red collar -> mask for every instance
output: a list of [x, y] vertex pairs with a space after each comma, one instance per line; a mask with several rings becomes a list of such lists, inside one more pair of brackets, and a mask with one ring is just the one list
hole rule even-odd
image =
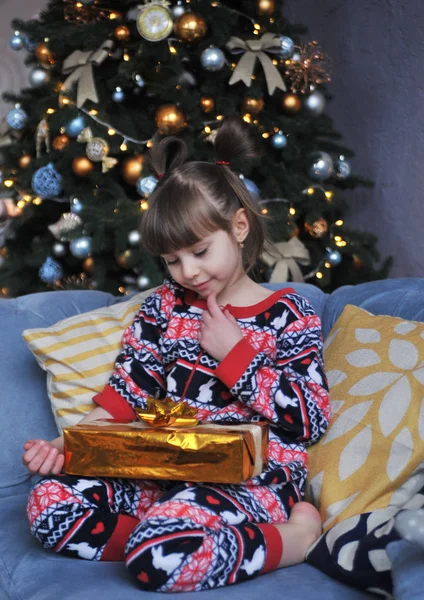
[[[289, 293], [295, 293], [294, 288], [284, 288], [276, 291], [268, 297], [261, 301], [253, 305], [245, 307], [235, 306], [228, 304], [224, 308], [229, 310], [232, 315], [236, 318], [246, 318], [256, 316], [267, 310], [275, 304], [278, 299]], [[197, 307], [203, 310], [207, 308], [207, 301], [199, 297], [195, 292], [191, 290], [185, 289], [184, 296], [184, 300], [186, 304]]]

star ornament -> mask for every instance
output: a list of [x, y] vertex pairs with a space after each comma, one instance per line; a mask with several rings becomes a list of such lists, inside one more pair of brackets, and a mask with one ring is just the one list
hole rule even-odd
[[322, 85], [331, 81], [327, 68], [330, 61], [329, 57], [320, 51], [317, 41], [312, 41], [295, 47], [295, 56], [285, 61], [285, 73], [290, 83], [290, 88], [293, 93], [299, 92], [303, 94], [313, 89], [317, 86]]

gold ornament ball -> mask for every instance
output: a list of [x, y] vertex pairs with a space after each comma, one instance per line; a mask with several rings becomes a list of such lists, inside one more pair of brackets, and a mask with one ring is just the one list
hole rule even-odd
[[128, 157], [123, 163], [121, 172], [124, 180], [130, 185], [135, 185], [138, 179], [141, 177], [142, 173], [144, 158], [142, 155]]
[[130, 30], [127, 26], [123, 25], [120, 25], [115, 28], [114, 32], [114, 36], [116, 40], [121, 41], [127, 41], [130, 37]]
[[47, 46], [44, 42], [37, 45], [35, 49], [35, 55], [38, 61], [44, 66], [49, 65], [53, 65], [55, 62], [55, 55]]
[[275, 11], [275, 0], [258, 0], [257, 5], [257, 11], [259, 15], [264, 16], [272, 16]]
[[88, 176], [92, 172], [94, 168], [94, 164], [85, 156], [80, 156], [82, 157], [77, 157], [73, 159], [72, 165], [72, 169], [75, 175], [82, 177]]
[[212, 112], [215, 108], [215, 103], [213, 98], [204, 96], [205, 97], [201, 97], [200, 101], [200, 105], [203, 112], [208, 113]]
[[282, 98], [282, 107], [287, 113], [291, 114], [295, 114], [299, 112], [302, 106], [302, 103], [300, 99], [297, 95], [291, 93], [287, 93]]
[[84, 271], [91, 274], [94, 270], [94, 261], [92, 257], [88, 257], [83, 263], [83, 267]]
[[169, 135], [176, 134], [184, 128], [185, 124], [185, 115], [175, 104], [168, 104], [162, 106], [157, 109], [155, 117], [156, 124], [160, 133], [164, 135]]
[[30, 163], [32, 159], [32, 156], [28, 154], [25, 154], [19, 158], [19, 166], [23, 169], [27, 167]]
[[289, 239], [293, 239], [291, 238], [296, 237], [299, 235], [299, 227], [294, 223], [290, 223], [290, 229], [288, 233]]
[[131, 256], [131, 250], [127, 250], [120, 255], [116, 257], [116, 261], [119, 266], [123, 268], [128, 268], [129, 260]]
[[53, 139], [52, 144], [54, 150], [61, 151], [65, 149], [68, 146], [70, 139], [66, 134], [61, 134]]
[[201, 15], [191, 12], [186, 12], [176, 19], [174, 26], [174, 33], [183, 41], [189, 43], [196, 43], [201, 41], [205, 36], [207, 29], [207, 22]]
[[255, 115], [260, 113], [264, 107], [264, 100], [261, 98], [246, 97], [243, 101], [242, 106], [242, 110], [243, 112]]
[[328, 229], [328, 222], [323, 218], [321, 217], [311, 224], [305, 223], [305, 229], [311, 237], [317, 238], [321, 238], [327, 233]]

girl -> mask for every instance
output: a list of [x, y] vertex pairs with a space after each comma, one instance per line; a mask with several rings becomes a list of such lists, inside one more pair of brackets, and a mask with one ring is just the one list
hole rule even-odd
[[149, 251], [165, 260], [169, 274], [163, 285], [149, 296], [123, 336], [123, 347], [107, 386], [93, 400], [99, 405], [83, 421], [105, 418], [135, 418], [134, 407], [145, 407], [147, 396], [168, 397], [177, 402], [183, 399], [197, 410], [197, 419], [209, 422], [248, 422], [266, 419], [269, 423], [268, 465], [264, 472], [241, 486], [115, 479], [91, 479], [60, 474], [64, 461], [62, 436], [52, 442], [33, 440], [26, 442], [23, 460], [31, 472], [50, 477], [41, 480], [33, 490], [27, 507], [32, 533], [47, 547], [64, 554], [94, 560], [124, 560], [142, 589], [171, 592], [208, 589], [246, 580], [271, 570], [303, 561], [307, 550], [321, 533], [321, 520], [315, 508], [302, 500], [307, 469], [307, 446], [318, 441], [326, 431], [329, 415], [328, 389], [322, 363], [322, 341], [320, 321], [306, 300], [289, 289], [272, 292], [251, 281], [247, 273], [260, 256], [265, 238], [262, 220], [245, 186], [229, 166], [233, 159], [257, 156], [256, 143], [248, 126], [235, 117], [224, 120], [215, 140], [218, 163], [186, 162], [186, 146], [176, 138], [165, 138], [152, 150], [151, 161], [160, 181], [152, 195], [141, 225], [142, 240]]

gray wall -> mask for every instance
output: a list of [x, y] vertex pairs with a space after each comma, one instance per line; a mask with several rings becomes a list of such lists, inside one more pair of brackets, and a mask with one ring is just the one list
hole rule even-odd
[[379, 239], [378, 247], [382, 256], [393, 255], [395, 261], [390, 277], [424, 276], [424, 77], [423, 63], [424, 55], [424, 3], [420, 0], [286, 0], [284, 4], [287, 19], [308, 25], [310, 39], [317, 39], [323, 50], [333, 59], [332, 80], [329, 89], [335, 96], [327, 112], [334, 118], [336, 128], [343, 134], [343, 143], [357, 153], [351, 164], [358, 174], [371, 178], [376, 183], [374, 188], [351, 192], [353, 211], [347, 221], [350, 226], [375, 233]]
[[[349, 193], [353, 210], [347, 221], [349, 226], [373, 232], [379, 237], [379, 248], [382, 256], [393, 255], [395, 260], [391, 277], [424, 276], [424, 230], [423, 226], [424, 186], [424, 72], [421, 65], [424, 56], [424, 2], [419, 0], [284, 0], [284, 13], [290, 21], [309, 25], [309, 39], [316, 39], [333, 60], [331, 92], [335, 95], [328, 112], [334, 118], [336, 127], [343, 135], [343, 142], [357, 153], [351, 164], [357, 173], [375, 181], [374, 189], [359, 189]], [[12, 33], [10, 22], [13, 17], [31, 18], [45, 3], [41, 0], [0, 0], [2, 15], [0, 22], [0, 90], [17, 90], [28, 84], [27, 71], [21, 62], [24, 54], [10, 50], [8, 43]], [[0, 101], [0, 116], [4, 115], [9, 107]]]

